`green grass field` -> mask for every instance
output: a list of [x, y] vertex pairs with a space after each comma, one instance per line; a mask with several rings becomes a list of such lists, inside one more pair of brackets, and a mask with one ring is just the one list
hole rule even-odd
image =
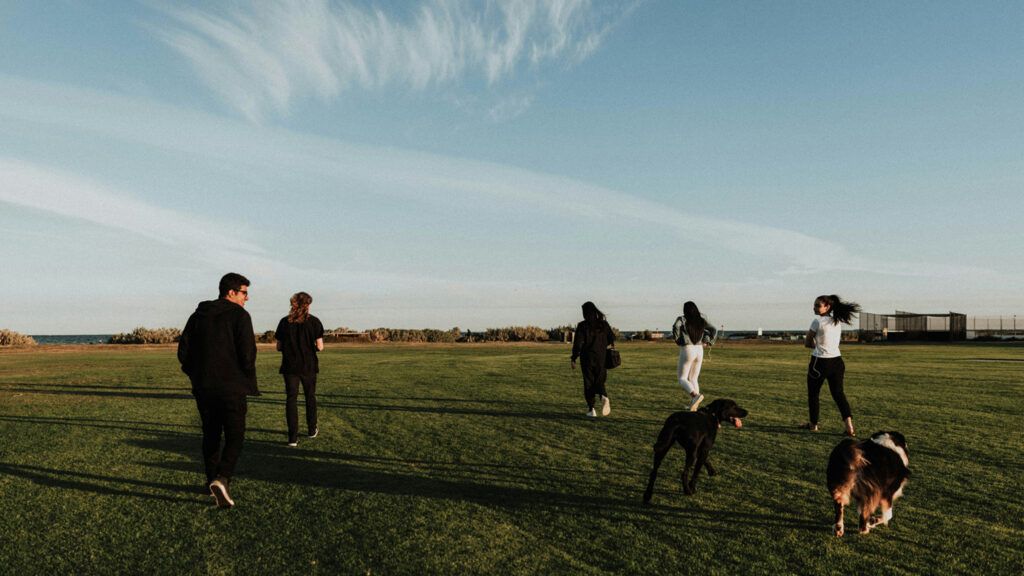
[[608, 376], [613, 414], [599, 420], [585, 420], [579, 373], [569, 369], [567, 347], [552, 345], [333, 346], [322, 354], [319, 389], [321, 437], [285, 447], [283, 386], [276, 370], [280, 356], [269, 347], [259, 350], [259, 377], [264, 396], [250, 400], [247, 440], [231, 491], [238, 505], [232, 510], [215, 509], [202, 486], [198, 416], [171, 347], [87, 347], [0, 351], [0, 571], [6, 574], [136, 573], [155, 574], [603, 574], [1021, 574], [1024, 570], [1021, 484], [1024, 347], [971, 345], [844, 346], [849, 396], [860, 436], [893, 428], [907, 435], [913, 477], [895, 509], [894, 525], [857, 536], [855, 515], [847, 514], [847, 535], [839, 540], [831, 534], [831, 504], [823, 482], [826, 459], [843, 430], [833, 402], [823, 389], [821, 433], [795, 429], [806, 418], [805, 349], [789, 345], [723, 345], [712, 350], [700, 379], [707, 398], [731, 397], [752, 412], [741, 430], [722, 428], [712, 455], [720, 475], [700, 480], [696, 496], [683, 496], [678, 479], [685, 452], [675, 449], [664, 462], [652, 506], [641, 506], [654, 440], [665, 417], [687, 404], [675, 380], [676, 347], [664, 344], [621, 345], [624, 365]]

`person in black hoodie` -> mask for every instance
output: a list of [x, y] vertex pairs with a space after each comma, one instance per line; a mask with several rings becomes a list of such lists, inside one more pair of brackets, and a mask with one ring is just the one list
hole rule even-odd
[[[240, 274], [228, 273], [220, 279], [218, 300], [202, 301], [188, 320], [179, 340], [178, 357], [183, 371], [189, 376], [202, 423], [202, 450], [208, 487], [218, 506], [229, 507], [235, 505], [227, 489], [244, 442], [248, 395], [259, 396], [255, 367], [256, 347], [252, 321], [244, 306], [248, 299], [249, 280]], [[221, 435], [225, 443], [221, 449]]]
[[606, 360], [606, 350], [615, 340], [615, 336], [603, 313], [589, 300], [582, 305], [584, 320], [577, 325], [573, 338], [573, 346], [570, 366], [575, 370], [577, 357], [580, 361], [584, 384], [584, 396], [588, 406], [587, 417], [596, 418], [595, 401], [596, 395], [602, 398], [601, 414], [606, 417], [610, 412], [610, 402], [605, 387], [607, 375]]
[[298, 292], [290, 298], [290, 313], [280, 321], [275, 332], [276, 347], [282, 354], [282, 362], [279, 371], [283, 376], [286, 390], [286, 418], [288, 430], [288, 446], [293, 447], [298, 446], [298, 419], [297, 398], [300, 382], [302, 387], [305, 400], [307, 430], [309, 438], [315, 438], [318, 434], [317, 406], [315, 393], [317, 380], [318, 366], [317, 352], [323, 350], [324, 329], [320, 320], [308, 312], [313, 299], [308, 293]]

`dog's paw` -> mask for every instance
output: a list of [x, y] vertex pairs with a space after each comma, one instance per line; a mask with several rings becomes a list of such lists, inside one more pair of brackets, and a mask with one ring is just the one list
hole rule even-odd
[[841, 537], [843, 536], [845, 531], [844, 528], [843, 524], [836, 524], [832, 527], [834, 528], [834, 533], [836, 537]]
[[872, 517], [869, 522], [867, 528], [871, 529], [875, 528], [879, 526], [884, 526], [888, 525], [888, 521], [883, 518], [883, 516], [878, 515]]

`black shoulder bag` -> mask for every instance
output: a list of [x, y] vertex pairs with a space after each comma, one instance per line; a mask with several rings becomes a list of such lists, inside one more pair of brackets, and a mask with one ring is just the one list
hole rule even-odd
[[621, 360], [620, 353], [614, 347], [614, 343], [608, 348], [606, 349], [605, 358], [605, 365], [606, 369], [613, 369], [621, 365]]

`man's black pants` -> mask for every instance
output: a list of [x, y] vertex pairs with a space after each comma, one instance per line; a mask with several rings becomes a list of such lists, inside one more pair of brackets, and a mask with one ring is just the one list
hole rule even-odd
[[[230, 480], [233, 473], [243, 445], [246, 424], [247, 400], [245, 396], [233, 396], [223, 397], [207, 393], [197, 393], [195, 397], [202, 423], [203, 436], [202, 450], [206, 476], [208, 482], [218, 477]], [[221, 445], [222, 435], [224, 439], [223, 449]]]
[[305, 401], [305, 411], [308, 433], [312, 434], [317, 427], [318, 420], [317, 416], [316, 389], [316, 373], [306, 375], [284, 374], [284, 379], [286, 390], [286, 415], [289, 441], [296, 441], [298, 436], [298, 423], [297, 398], [300, 382], [302, 387]]

